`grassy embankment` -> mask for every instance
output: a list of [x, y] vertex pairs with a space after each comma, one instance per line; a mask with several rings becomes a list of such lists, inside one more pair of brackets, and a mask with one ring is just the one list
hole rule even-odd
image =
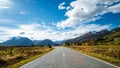
[[78, 51], [89, 55], [100, 59], [106, 61], [115, 65], [120, 66], [120, 46], [114, 45], [116, 46], [110, 45], [100, 45], [96, 46], [70, 46], [68, 47], [74, 49]]
[[52, 48], [46, 47], [42, 47], [36, 46], [34, 47], [0, 47], [0, 67], [3, 68], [18, 68], [23, 65], [35, 59], [44, 55], [54, 49]]

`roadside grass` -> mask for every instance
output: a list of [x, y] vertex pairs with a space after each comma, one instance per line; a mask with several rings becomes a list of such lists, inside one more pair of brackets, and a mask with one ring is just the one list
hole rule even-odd
[[120, 66], [120, 60], [115, 59], [110, 57], [102, 56], [100, 53], [99, 55], [97, 54], [84, 52], [79, 50], [79, 52], [81, 52], [91, 56], [102, 60], [110, 63], [115, 65]]
[[115, 65], [120, 66], [120, 60], [115, 59], [110, 57], [104, 57], [101, 55], [94, 54], [90, 53], [87, 53], [87, 54], [97, 58], [105, 61]]
[[37, 55], [29, 58], [16, 63], [7, 67], [8, 68], [18, 68], [23, 65], [36, 59], [43, 56], [43, 55], [47, 54], [55, 49], [53, 47], [51, 50], [42, 54]]
[[14, 68], [20, 68], [18, 67], [11, 67], [15, 65], [13, 64], [18, 64], [15, 66], [18, 66], [33, 60], [36, 58], [41, 56], [47, 53], [53, 49], [53, 48], [46, 46], [27, 46], [29, 47], [25, 46], [27, 47], [23, 46], [18, 46], [20, 47], [12, 46], [8, 46], [10, 47], [4, 46], [0, 46], [0, 68], [9, 68], [7, 67], [11, 68], [9, 67]]
[[[101, 53], [99, 53], [99, 54], [87, 51], [85, 51], [78, 48], [82, 46], [73, 47], [75, 46], [72, 47], [71, 45], [69, 48], [73, 48], [72, 49], [77, 51], [91, 56], [102, 60], [110, 63], [115, 65], [120, 66], [120, 59], [116, 59], [116, 58], [105, 55], [104, 55]], [[91, 50], [92, 50], [92, 49], [91, 48]]]

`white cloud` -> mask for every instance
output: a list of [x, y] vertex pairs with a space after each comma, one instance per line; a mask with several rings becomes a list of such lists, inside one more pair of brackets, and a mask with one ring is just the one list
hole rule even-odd
[[79, 20], [77, 18], [71, 17], [67, 19], [57, 23], [57, 27], [59, 28], [63, 28], [63, 30], [66, 26], [69, 27], [76, 27], [74, 26], [78, 25]]
[[26, 12], [20, 11], [19, 13], [22, 15], [26, 15]]
[[9, 23], [13, 24], [16, 20], [4, 18], [1, 18], [0, 21], [0, 25], [1, 23], [6, 24], [11, 24]]
[[[46, 25], [43, 21], [43, 23], [39, 24], [36, 22], [32, 22], [32, 24], [21, 24], [17, 27], [19, 28], [12, 28], [4, 27], [0, 26], [0, 39], [2, 36], [2, 40], [1, 38], [0, 41], [6, 41], [4, 40], [11, 38], [9, 37], [18, 36], [22, 36], [27, 37], [31, 39], [32, 38], [37, 40], [50, 39], [55, 40], [53, 41], [57, 40], [61, 40], [73, 38], [80, 36], [83, 34], [84, 34], [91, 31], [99, 31], [104, 29], [109, 28], [110, 25], [105, 25], [91, 24], [89, 23], [90, 24], [86, 23], [92, 21], [96, 21], [96, 20], [101, 18], [102, 15], [108, 12], [117, 13], [119, 13], [120, 12], [119, 8], [120, 10], [120, 6], [119, 4], [113, 5], [112, 5], [115, 1], [116, 2], [120, 0], [91, 0], [93, 1], [87, 0], [78, 0], [71, 2], [70, 5], [71, 6], [65, 7], [64, 8], [65, 2], [61, 3], [58, 7], [60, 10], [65, 9], [68, 11], [65, 14], [65, 16], [69, 17], [65, 20], [63, 20], [57, 23], [56, 26], [59, 28], [64, 28], [62, 29], [53, 29], [57, 27], [46, 26], [49, 24]], [[5, 2], [3, 3], [1, 3], [3, 1], [6, 1], [4, 0], [0, 0], [2, 1], [0, 2], [0, 8], [2, 4], [2, 7], [6, 7], [6, 8], [10, 6], [8, 6], [10, 2], [8, 2], [8, 5], [7, 2], [6, 3], [6, 5], [4, 5]], [[12, 21], [11, 19], [0, 19], [0, 22], [8, 22], [9, 25], [9, 22], [13, 22]], [[71, 27], [74, 29], [71, 29], [65, 30], [63, 29], [67, 27]], [[26, 13], [22, 11], [18, 12], [23, 15], [27, 14]], [[111, 5], [113, 6], [108, 7], [107, 5]], [[11, 1], [10, 0], [6, 0], [7, 1]], [[55, 25], [54, 23], [51, 24]]]
[[119, 2], [119, 0], [99, 0], [99, 2], [98, 0], [99, 4], [111, 5], [114, 3]]
[[63, 2], [59, 4], [58, 9], [61, 10], [65, 10], [63, 9], [68, 10], [72, 9], [72, 7], [70, 6], [65, 7], [64, 4], [65, 6], [65, 2]]
[[75, 38], [80, 36], [86, 33], [93, 31], [100, 31], [106, 29], [107, 29], [111, 26], [110, 25], [106, 25], [102, 26], [102, 25], [91, 24], [85, 25], [86, 24], [81, 24], [81, 25], [76, 28], [76, 29], [62, 33], [64, 34], [64, 38], [67, 39]]
[[0, 10], [3, 9], [9, 9], [11, 5], [12, 4], [10, 0], [0, 0]]
[[63, 20], [57, 23], [56, 26], [59, 28], [74, 27], [75, 27], [79, 24], [88, 22], [95, 21], [98, 19], [100, 19], [102, 15], [109, 12], [116, 13], [120, 13], [120, 5], [119, 5], [120, 3], [116, 5], [111, 5], [114, 3], [120, 1], [118, 0], [98, 0], [100, 1], [96, 0], [91, 0], [93, 1], [85, 0], [78, 0], [71, 2], [69, 7], [73, 8], [69, 10], [65, 13], [65, 16], [69, 17], [65, 20]]
[[[31, 38], [39, 40], [48, 39], [56, 40], [58, 37], [59, 36], [55, 34], [59, 32], [53, 31], [54, 30], [49, 27], [45, 26], [42, 26], [46, 24], [41, 23], [43, 24], [32, 23], [34, 24], [27, 24], [19, 25], [19, 27], [17, 28], [1, 27], [3, 26], [0, 27], [0, 37], [5, 37], [1, 40], [0, 41], [5, 41], [6, 39], [7, 38], [16, 36], [20, 36], [27, 37], [31, 39]], [[24, 32], [24, 34], [20, 34], [23, 33]]]
[[40, 28], [40, 25], [36, 23], [32, 24], [27, 25], [29, 24], [23, 25], [18, 26], [20, 27], [20, 29], [28, 31], [26, 30], [34, 30], [38, 28], [39, 26]]
[[[99, 25], [91, 24], [86, 25], [82, 24], [78, 27], [76, 29], [70, 30], [64, 31], [66, 30], [56, 30], [46, 26], [46, 27], [47, 28], [43, 29], [42, 30], [42, 25], [40, 24], [35, 23], [31, 24], [27, 24], [19, 25], [19, 27], [17, 28], [1, 27], [0, 28], [0, 37], [2, 37], [2, 39], [0, 39], [0, 41], [4, 41], [12, 37], [16, 36], [20, 36], [27, 37], [31, 39], [41, 40], [46, 39], [50, 39], [54, 41], [58, 40], [62, 40], [67, 39], [74, 38], [86, 33], [92, 31], [97, 31], [108, 28], [110, 26], [108, 25], [103, 26]], [[44, 25], [43, 27], [44, 28]]]
[[71, 10], [72, 8], [73, 7], [70, 6], [66, 7], [66, 10]]
[[116, 13], [120, 13], [120, 3], [118, 4], [108, 8], [108, 11], [111, 12]]
[[65, 2], [61, 2], [63, 3], [59, 4], [58, 9], [62, 10], [67, 8], [65, 6], [64, 8]]

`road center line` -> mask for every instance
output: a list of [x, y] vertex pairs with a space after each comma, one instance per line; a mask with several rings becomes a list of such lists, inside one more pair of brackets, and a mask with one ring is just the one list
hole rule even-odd
[[63, 53], [63, 57], [65, 57], [65, 53]]

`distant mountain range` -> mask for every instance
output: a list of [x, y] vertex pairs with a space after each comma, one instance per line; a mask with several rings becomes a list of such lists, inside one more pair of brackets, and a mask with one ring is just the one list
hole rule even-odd
[[44, 39], [46, 40], [34, 40], [34, 44], [37, 45], [54, 45], [56, 44], [52, 41], [48, 39]]
[[63, 40], [59, 41], [55, 41], [55, 43], [60, 45], [66, 42], [68, 40]]
[[110, 31], [106, 29], [98, 32], [92, 31], [94, 32], [89, 32], [79, 37], [72, 39], [67, 40], [65, 43], [73, 44], [71, 43], [73, 43], [81, 45], [83, 43], [87, 43], [93, 45], [106, 44], [112, 44], [117, 43], [115, 44], [120, 44], [120, 27], [119, 27], [117, 28], [116, 28]]
[[33, 41], [25, 37], [12, 37], [12, 38], [2, 43], [1, 44], [1, 45], [10, 46], [27, 46], [34, 45]]
[[91, 40], [96, 38], [100, 38], [107, 34], [108, 34], [109, 31], [106, 29], [98, 32], [92, 31], [94, 32], [89, 32], [79, 37], [72, 39], [67, 40], [66, 43], [75, 43], [79, 44], [90, 41]]
[[117, 28], [112, 30], [110, 30], [110, 31], [106, 29], [98, 32], [92, 31], [93, 32], [89, 32], [81, 36], [77, 37], [73, 39], [65, 40], [61, 41], [57, 41], [53, 42], [53, 41], [48, 39], [42, 40], [33, 40], [35, 41], [28, 39], [30, 38], [24, 37], [13, 37], [10, 39], [2, 43], [0, 43], [0, 46], [28, 46], [37, 45], [42, 46], [51, 44], [49, 45], [58, 45], [59, 44], [60, 45], [64, 43], [67, 43], [72, 44], [72, 43], [81, 45], [83, 43], [88, 43], [92, 45], [94, 45], [98, 44], [96, 45], [101, 44], [114, 44], [119, 45], [120, 43], [120, 27]]
[[12, 37], [12, 38], [2, 43], [0, 43], [1, 46], [30, 46], [37, 45], [41, 46], [48, 45], [54, 45], [56, 44], [52, 41], [48, 39], [42, 40], [35, 40], [33, 41], [26, 37]]

